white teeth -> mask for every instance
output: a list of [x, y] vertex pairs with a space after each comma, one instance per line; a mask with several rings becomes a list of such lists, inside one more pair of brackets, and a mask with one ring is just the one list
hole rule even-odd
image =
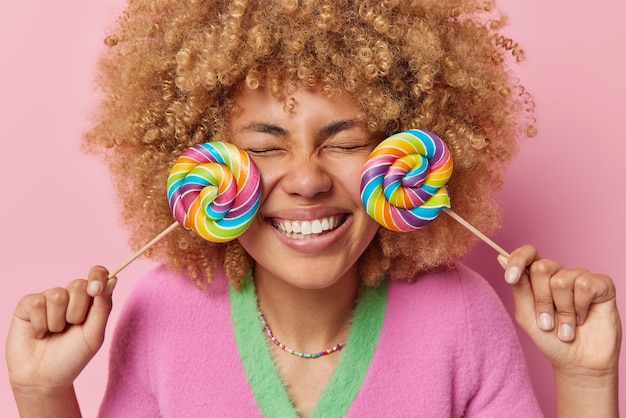
[[332, 230], [339, 226], [341, 220], [340, 216], [332, 216], [319, 219], [298, 221], [274, 221], [274, 226], [290, 238], [303, 238], [306, 236], [321, 234], [323, 232]]

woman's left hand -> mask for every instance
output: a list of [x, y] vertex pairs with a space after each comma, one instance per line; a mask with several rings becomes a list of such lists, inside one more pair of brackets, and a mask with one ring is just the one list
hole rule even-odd
[[551, 363], [556, 373], [577, 378], [597, 378], [617, 373], [619, 354], [621, 342], [621, 325], [617, 307], [615, 286], [611, 278], [602, 274], [596, 274], [581, 268], [567, 268], [554, 261], [541, 258], [534, 247], [527, 245], [514, 250], [508, 259], [500, 255], [498, 259], [505, 269], [505, 280], [512, 285], [516, 306], [516, 320]]

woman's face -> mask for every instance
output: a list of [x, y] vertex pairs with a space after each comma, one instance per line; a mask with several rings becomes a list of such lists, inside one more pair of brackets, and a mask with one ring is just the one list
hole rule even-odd
[[229, 127], [233, 143], [248, 153], [259, 168], [263, 187], [263, 198], [259, 212], [251, 226], [239, 239], [244, 248], [256, 261], [255, 277], [281, 280], [298, 288], [319, 289], [329, 287], [345, 277], [355, 280], [358, 274], [357, 261], [377, 231], [378, 225], [366, 214], [360, 199], [360, 181], [361, 167], [378, 141], [366, 129], [364, 117], [348, 93], [327, 98], [317, 89], [298, 87], [286, 97], [276, 98], [265, 89], [250, 90], [243, 87], [235, 97], [238, 108], [231, 117]]

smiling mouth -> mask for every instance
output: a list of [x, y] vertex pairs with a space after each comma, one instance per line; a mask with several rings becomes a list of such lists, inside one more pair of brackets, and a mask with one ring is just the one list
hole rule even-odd
[[291, 220], [273, 219], [271, 223], [275, 229], [288, 238], [301, 239], [318, 236], [336, 229], [344, 223], [346, 219], [346, 215], [342, 214], [310, 220]]

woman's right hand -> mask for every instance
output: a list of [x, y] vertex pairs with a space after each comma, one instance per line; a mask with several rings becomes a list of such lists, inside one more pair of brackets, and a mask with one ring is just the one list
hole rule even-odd
[[108, 280], [108, 272], [104, 267], [96, 266], [91, 269], [87, 279], [78, 279], [71, 282], [64, 288], [52, 288], [41, 293], [28, 295], [22, 298], [17, 305], [9, 331], [6, 344], [6, 357], [11, 385], [20, 411], [30, 408], [25, 403], [38, 400], [59, 401], [70, 392], [73, 397], [73, 382], [102, 345], [108, 318], [112, 308], [112, 292], [117, 279]]

